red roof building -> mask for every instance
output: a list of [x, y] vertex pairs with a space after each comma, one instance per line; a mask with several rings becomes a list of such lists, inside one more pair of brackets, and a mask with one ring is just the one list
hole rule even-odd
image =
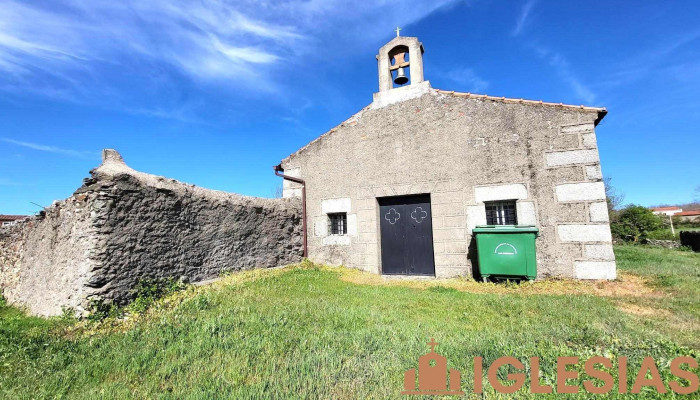
[[28, 216], [24, 215], [4, 215], [0, 214], [0, 226], [6, 226], [13, 225], [19, 221], [22, 220]]

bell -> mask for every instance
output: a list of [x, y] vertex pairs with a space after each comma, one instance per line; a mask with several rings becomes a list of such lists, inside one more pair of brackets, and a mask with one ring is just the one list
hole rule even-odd
[[402, 85], [408, 82], [408, 78], [405, 74], [404, 67], [402, 67], [398, 68], [396, 79], [395, 77], [394, 82], [398, 85]]

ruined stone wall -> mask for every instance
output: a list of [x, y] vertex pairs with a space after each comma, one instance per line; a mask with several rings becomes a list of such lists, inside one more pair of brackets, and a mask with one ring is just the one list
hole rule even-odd
[[92, 222], [92, 196], [85, 194], [54, 203], [38, 216], [12, 226], [0, 229], [0, 287], [3, 295], [10, 303], [26, 306], [31, 313], [41, 315], [59, 315], [64, 307], [79, 310], [83, 307], [85, 298], [90, 292], [87, 282], [96, 266], [93, 250], [96, 239], [96, 231]]
[[133, 290], [140, 280], [171, 278], [194, 282], [214, 278], [224, 271], [273, 267], [300, 261], [302, 256], [301, 205], [299, 199], [261, 199], [204, 189], [172, 180], [135, 171], [124, 164], [117, 152], [107, 152], [104, 162], [72, 197], [47, 209], [45, 215], [0, 231], [0, 284], [6, 299], [12, 303], [26, 306], [35, 315], [57, 315], [64, 306], [83, 313], [91, 298], [123, 304], [133, 296]]

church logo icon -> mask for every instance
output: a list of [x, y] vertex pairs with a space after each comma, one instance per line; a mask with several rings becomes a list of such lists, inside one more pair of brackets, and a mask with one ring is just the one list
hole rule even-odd
[[430, 348], [430, 352], [419, 357], [418, 364], [418, 387], [416, 390], [416, 368], [405, 371], [404, 380], [404, 389], [400, 394], [407, 395], [461, 395], [465, 393], [461, 389], [461, 374], [458, 370], [450, 369], [449, 374], [449, 390], [447, 386], [448, 379], [446, 358], [438, 354], [434, 351], [434, 347], [439, 344], [431, 337], [431, 341], [427, 343]]

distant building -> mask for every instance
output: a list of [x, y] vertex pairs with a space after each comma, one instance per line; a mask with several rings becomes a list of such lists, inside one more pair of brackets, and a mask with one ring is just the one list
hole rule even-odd
[[671, 206], [669, 207], [659, 207], [651, 208], [652, 212], [655, 214], [660, 215], [662, 214], [668, 216], [672, 216], [677, 214], [683, 212], [682, 208], [675, 206]]
[[0, 213], [0, 226], [8, 226], [16, 224], [19, 221], [25, 218], [27, 218], [27, 216], [23, 215], [1, 215]]
[[679, 217], [680, 221], [687, 222], [700, 222], [700, 210], [693, 210], [689, 211], [683, 211], [675, 214], [673, 215]]

